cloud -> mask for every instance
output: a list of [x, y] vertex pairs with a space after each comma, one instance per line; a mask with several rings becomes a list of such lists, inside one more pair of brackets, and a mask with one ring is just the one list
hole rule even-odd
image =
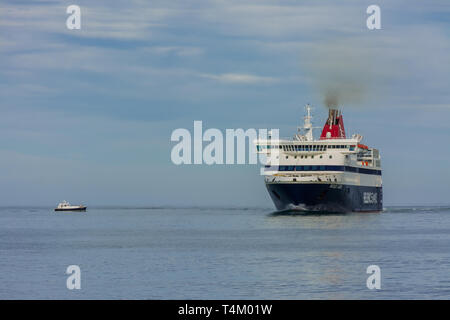
[[[447, 82], [449, 38], [442, 30], [442, 25], [426, 26], [419, 20], [411, 20], [407, 26], [398, 14], [390, 18], [400, 6], [382, 3], [384, 25], [391, 24], [379, 31], [369, 32], [365, 27], [365, 8], [357, 1], [347, 1], [337, 7], [332, 1], [275, 4], [271, 1], [199, 1], [194, 4], [181, 1], [152, 1], [151, 6], [147, 1], [133, 0], [124, 5], [116, 3], [105, 7], [102, 2], [80, 1], [82, 12], [82, 30], [68, 30], [65, 26], [65, 2], [37, 2], [33, 5], [21, 5], [11, 1], [1, 4], [3, 14], [0, 24], [6, 31], [1, 41], [0, 50], [4, 53], [1, 72], [6, 80], [1, 86], [1, 91], [22, 94], [44, 92], [45, 87], [64, 92], [63, 83], [69, 88], [108, 93], [107, 81], [98, 75], [109, 77], [110, 81], [118, 79], [125, 84], [115, 94], [134, 96], [145, 95], [161, 96], [165, 91], [171, 99], [177, 97], [176, 92], [184, 92], [186, 97], [205, 97], [212, 94], [211, 90], [200, 90], [205, 78], [227, 84], [268, 85], [278, 83], [300, 85], [310, 84], [313, 92], [318, 88], [312, 84], [318, 79], [311, 71], [313, 65], [334, 73], [330, 80], [338, 84], [339, 78], [334, 71], [353, 68], [356, 62], [360, 73], [389, 88], [395, 96], [404, 95], [406, 85], [415, 86], [421, 82], [421, 90], [414, 90], [408, 95], [412, 100], [414, 92], [427, 93], [433, 96], [433, 104], [439, 104], [438, 100], [449, 95], [444, 87]], [[340, 55], [339, 68], [330, 68], [330, 62], [323, 57], [333, 57], [332, 47], [338, 48], [337, 52], [350, 52], [352, 57], [344, 62], [346, 55]], [[194, 88], [198, 90], [190, 95], [184, 88]], [[21, 84], [27, 84], [26, 90], [21, 90]], [[93, 87], [90, 78], [97, 78]], [[437, 8], [431, 7], [428, 16]]]
[[207, 78], [219, 81], [219, 82], [235, 84], [269, 84], [274, 83], [280, 81], [277, 79], [272, 77], [268, 77], [258, 76], [247, 74], [228, 73], [222, 74], [217, 75], [211, 74], [200, 74], [201, 77]]
[[450, 100], [450, 95], [447, 89], [448, 77], [450, 73], [450, 37], [437, 25], [430, 25], [413, 24], [406, 26], [398, 26], [393, 30], [370, 33], [362, 31], [358, 35], [313, 41], [309, 41], [299, 44], [300, 64], [303, 74], [309, 79], [308, 84], [316, 98], [322, 102], [326, 100], [327, 94], [336, 99], [341, 106], [365, 106], [388, 105], [392, 106], [409, 104], [410, 108], [415, 107], [421, 108], [425, 104], [438, 105]]
[[151, 36], [154, 28], [164, 27], [168, 25], [164, 21], [170, 17], [178, 14], [178, 10], [161, 7], [156, 7], [143, 4], [136, 1], [127, 1], [126, 5], [119, 6], [115, 5], [110, 5], [106, 6], [100, 2], [84, 1], [80, 1], [76, 4], [81, 7], [81, 30], [68, 30], [66, 26], [66, 19], [70, 16], [66, 13], [66, 9], [69, 4], [63, 1], [46, 3], [44, 2], [24, 3], [5, 3], [0, 6], [0, 11], [6, 13], [6, 16], [0, 19], [0, 26], [4, 28], [6, 27], [17, 28], [21, 30], [36, 31], [55, 34], [69, 35], [84, 38], [106, 38], [126, 40], [149, 39]]
[[204, 49], [200, 47], [188, 46], [153, 46], [149, 47], [146, 47], [141, 50], [152, 54], [163, 55], [170, 55], [168, 54], [176, 55], [181, 57], [198, 56], [202, 55], [206, 52], [205, 51]]

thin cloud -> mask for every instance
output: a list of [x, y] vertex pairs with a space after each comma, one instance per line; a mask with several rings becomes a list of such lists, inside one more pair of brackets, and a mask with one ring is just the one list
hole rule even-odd
[[274, 83], [279, 81], [277, 78], [252, 75], [248, 74], [230, 73], [221, 74], [217, 75], [213, 74], [201, 74], [202, 77], [211, 79], [219, 81], [224, 83], [243, 84], [269, 84]]
[[190, 46], [154, 46], [152, 47], [147, 47], [142, 49], [142, 51], [147, 52], [152, 54], [163, 55], [176, 55], [181, 57], [186, 56], [186, 57], [191, 56], [196, 56], [203, 55], [205, 51], [203, 48]]

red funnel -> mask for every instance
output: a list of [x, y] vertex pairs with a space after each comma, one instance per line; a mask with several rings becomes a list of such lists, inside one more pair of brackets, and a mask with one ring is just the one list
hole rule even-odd
[[326, 139], [344, 139], [346, 138], [344, 126], [342, 113], [336, 109], [329, 109], [329, 116], [325, 124], [320, 137], [321, 140]]

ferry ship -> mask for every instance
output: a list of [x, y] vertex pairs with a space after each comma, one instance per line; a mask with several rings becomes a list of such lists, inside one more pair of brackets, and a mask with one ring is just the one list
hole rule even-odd
[[272, 200], [278, 210], [299, 210], [321, 212], [377, 212], [382, 211], [382, 178], [380, 151], [362, 144], [362, 136], [358, 134], [353, 134], [350, 139], [346, 137], [342, 112], [338, 109], [330, 108], [328, 116], [319, 139], [314, 139], [311, 112], [311, 107], [307, 104], [303, 128], [298, 128], [299, 132], [291, 139], [272, 139], [270, 133], [266, 139], [259, 139], [255, 141], [258, 153], [266, 154], [268, 160], [263, 170], [264, 174], [265, 184]]

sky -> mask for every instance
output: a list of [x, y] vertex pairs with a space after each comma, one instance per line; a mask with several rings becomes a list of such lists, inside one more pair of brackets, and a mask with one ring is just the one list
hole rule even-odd
[[[0, 206], [54, 205], [63, 200], [90, 205], [171, 206], [272, 206], [257, 165], [174, 165], [169, 157], [174, 143], [169, 140], [174, 129], [183, 128], [193, 131], [193, 120], [202, 120], [204, 129], [279, 128], [281, 136], [292, 136], [302, 121], [305, 103], [313, 104], [315, 125], [322, 126], [327, 112], [324, 102], [327, 90], [338, 90], [347, 134], [361, 133], [367, 145], [380, 149], [382, 158], [384, 206], [450, 204], [450, 3], [446, 0], [414, 1], [366, 1], [362, 0], [332, 1], [217, 0], [169, 1], [103, 1], [97, 0], [37, 1], [2, 0], [0, 8]], [[368, 30], [366, 8], [374, 3], [381, 8], [381, 30]], [[68, 30], [66, 7], [74, 4], [81, 7], [81, 30]]]

